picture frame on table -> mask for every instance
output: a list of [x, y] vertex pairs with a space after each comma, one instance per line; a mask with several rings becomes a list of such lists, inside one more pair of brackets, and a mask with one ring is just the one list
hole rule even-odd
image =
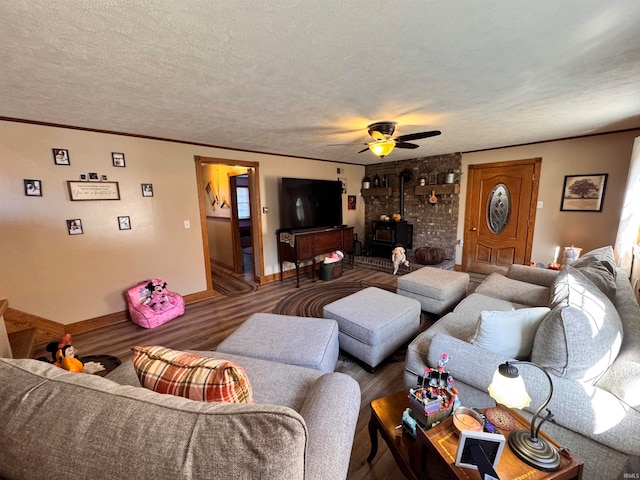
[[560, 211], [602, 212], [608, 174], [603, 173], [601, 174], [577, 175], [569, 175], [565, 176], [563, 185], [561, 206]]
[[484, 478], [482, 472], [491, 467], [494, 471], [498, 464], [504, 448], [505, 443], [505, 439], [504, 435], [495, 433], [479, 432], [468, 430], [461, 430], [459, 436], [459, 440], [455, 463], [456, 466], [474, 469], [481, 471], [481, 477]]
[[69, 153], [67, 149], [54, 148], [52, 149], [54, 164], [58, 165], [62, 165], [69, 166], [70, 164], [70, 158]]
[[42, 184], [41, 180], [31, 179], [24, 179], [24, 190], [25, 196], [37, 196], [42, 197]]

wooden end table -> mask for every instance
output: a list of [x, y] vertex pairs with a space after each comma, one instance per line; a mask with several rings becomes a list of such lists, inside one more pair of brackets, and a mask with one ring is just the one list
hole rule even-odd
[[[404, 410], [409, 407], [408, 391], [401, 391], [392, 395], [374, 400], [371, 404], [372, 411], [369, 426], [371, 442], [371, 451], [366, 461], [371, 462], [377, 453], [378, 445], [378, 431], [387, 444], [398, 466], [407, 479], [414, 480], [464, 479], [477, 480], [480, 476], [477, 470], [454, 466], [458, 443], [458, 436], [453, 427], [452, 416], [448, 417], [435, 427], [427, 430], [418, 427], [415, 439], [400, 427]], [[501, 457], [496, 472], [501, 479], [525, 478], [532, 480], [554, 479], [559, 480], [581, 480], [583, 467], [582, 461], [573, 456], [568, 450], [560, 447], [546, 435], [541, 433], [543, 437], [559, 449], [561, 460], [561, 466], [556, 472], [545, 472], [531, 467], [518, 459], [506, 444]], [[515, 411], [508, 409], [509, 413], [516, 419], [517, 428], [530, 429], [530, 423]], [[499, 430], [506, 438], [510, 432]]]

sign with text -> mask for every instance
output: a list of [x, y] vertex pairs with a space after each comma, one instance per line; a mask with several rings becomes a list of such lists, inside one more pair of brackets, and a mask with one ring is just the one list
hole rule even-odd
[[119, 186], [117, 182], [99, 182], [77, 181], [67, 181], [71, 201], [104, 200], [120, 200]]

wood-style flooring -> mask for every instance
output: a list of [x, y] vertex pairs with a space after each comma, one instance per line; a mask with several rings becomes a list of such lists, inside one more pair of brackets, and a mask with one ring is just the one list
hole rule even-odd
[[[188, 305], [184, 315], [155, 329], [144, 329], [130, 322], [122, 323], [91, 332], [73, 335], [73, 343], [80, 356], [104, 354], [115, 355], [124, 361], [131, 357], [130, 349], [135, 345], [160, 345], [175, 349], [212, 350], [252, 314], [258, 312], [271, 312], [281, 299], [297, 291], [294, 277], [282, 282], [278, 281], [259, 286], [255, 292], [238, 296], [226, 296], [219, 294], [211, 299]], [[339, 360], [336, 370], [349, 375], [358, 381], [362, 392], [361, 407], [354, 440], [348, 476], [348, 480], [395, 480], [403, 477], [385, 443], [380, 439], [378, 454], [370, 465], [366, 460], [371, 446], [367, 427], [370, 416], [370, 401], [403, 389], [403, 362], [390, 362], [382, 364], [373, 375], [365, 371], [356, 361]], [[339, 287], [341, 281], [357, 282], [361, 281], [395, 285], [396, 277], [388, 273], [355, 266], [345, 266], [342, 278], [326, 282], [321, 281], [311, 282], [310, 274], [301, 274], [300, 289], [320, 284], [332, 289]], [[39, 346], [35, 356], [49, 356], [43, 346]]]

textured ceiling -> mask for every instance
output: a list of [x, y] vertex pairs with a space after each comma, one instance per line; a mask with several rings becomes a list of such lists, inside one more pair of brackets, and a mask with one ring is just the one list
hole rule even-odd
[[326, 146], [330, 144], [368, 142], [366, 126], [373, 121], [397, 120], [396, 135], [438, 129], [443, 135], [416, 141], [418, 150], [394, 150], [385, 161], [483, 149], [640, 127], [640, 2], [636, 0], [539, 0], [535, 2], [512, 0], [457, 1], [239, 0], [232, 1], [162, 0], [5, 0], [0, 3], [0, 55], [2, 60], [0, 116], [186, 141], [238, 149], [363, 164], [380, 161], [368, 151], [357, 155], [362, 145]]

